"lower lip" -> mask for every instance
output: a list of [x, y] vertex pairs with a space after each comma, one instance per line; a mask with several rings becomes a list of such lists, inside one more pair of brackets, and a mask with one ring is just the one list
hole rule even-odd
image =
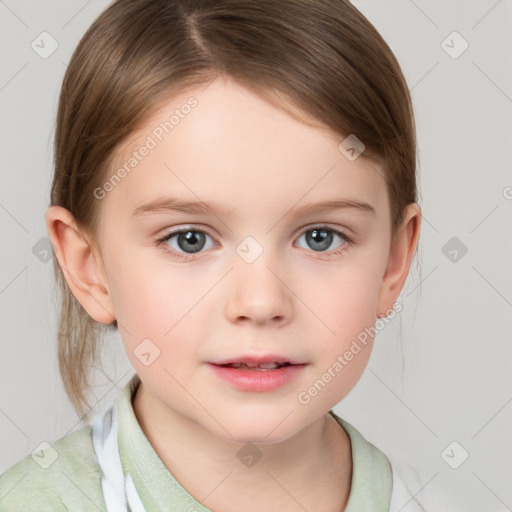
[[287, 384], [297, 377], [306, 365], [304, 364], [291, 365], [271, 370], [245, 370], [228, 367], [219, 366], [209, 363], [209, 365], [218, 377], [232, 386], [241, 391], [261, 392], [267, 392], [275, 390]]

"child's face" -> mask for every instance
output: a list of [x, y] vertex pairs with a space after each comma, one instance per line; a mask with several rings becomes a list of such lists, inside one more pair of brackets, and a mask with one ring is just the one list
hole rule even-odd
[[[337, 147], [343, 138], [305, 125], [234, 83], [217, 79], [205, 89], [201, 86], [172, 99], [119, 153], [112, 175], [138, 152], [137, 160], [126, 166], [131, 171], [97, 203], [102, 209], [99, 243], [111, 304], [128, 356], [160, 414], [179, 414], [220, 437], [241, 442], [275, 442], [289, 438], [326, 413], [351, 390], [359, 378], [371, 353], [371, 336], [358, 352], [352, 342], [395, 302], [382, 292], [391, 243], [388, 195], [381, 170], [361, 157], [351, 162]], [[269, 383], [273, 370], [248, 370], [249, 384], [228, 382], [219, 374], [228, 375], [234, 370], [216, 371], [212, 363], [248, 355], [263, 356], [270, 354], [303, 364], [281, 385]], [[222, 213], [187, 213], [176, 210], [143, 211], [145, 204], [172, 198], [178, 201], [220, 205]], [[302, 212], [302, 207], [329, 201], [364, 202], [372, 208], [354, 207]], [[158, 245], [157, 240], [178, 229], [186, 232]], [[198, 105], [181, 108], [192, 95]], [[167, 133], [162, 128], [177, 108]], [[256, 381], [260, 376], [265, 387], [257, 388]], [[343, 356], [352, 349], [352, 359]], [[346, 234], [347, 240], [331, 229]], [[325, 228], [312, 233], [314, 226]]]

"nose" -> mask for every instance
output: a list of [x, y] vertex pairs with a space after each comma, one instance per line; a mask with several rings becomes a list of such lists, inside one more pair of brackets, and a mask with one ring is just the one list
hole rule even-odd
[[226, 305], [226, 315], [231, 322], [242, 322], [260, 325], [269, 323], [281, 326], [289, 322], [292, 314], [292, 293], [287, 282], [286, 276], [281, 276], [279, 271], [273, 268], [275, 265], [271, 264], [269, 259], [261, 256], [254, 263], [247, 263], [239, 260], [232, 271], [229, 284], [228, 299]]

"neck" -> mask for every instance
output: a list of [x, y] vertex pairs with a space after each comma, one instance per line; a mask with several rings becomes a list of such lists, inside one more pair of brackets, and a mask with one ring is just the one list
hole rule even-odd
[[[248, 448], [246, 444], [219, 438], [199, 425], [165, 406], [149, 393], [141, 382], [133, 401], [134, 411], [141, 428], [163, 463], [176, 479], [191, 495], [210, 509], [227, 511], [234, 510], [296, 510], [300, 503], [306, 510], [329, 511], [337, 512], [344, 509], [350, 492], [352, 465], [350, 441], [346, 432], [330, 414], [326, 414], [286, 441], [270, 444], [256, 444], [244, 454], [237, 454], [242, 447]], [[255, 464], [252, 458], [262, 455]]]

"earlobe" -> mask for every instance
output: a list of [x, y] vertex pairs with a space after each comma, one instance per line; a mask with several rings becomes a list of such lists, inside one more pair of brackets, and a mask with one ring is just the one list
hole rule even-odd
[[421, 211], [416, 203], [407, 205], [404, 217], [404, 221], [391, 242], [390, 250], [386, 268], [379, 293], [378, 304], [378, 317], [386, 317], [392, 309], [404, 285], [418, 244], [421, 222]]
[[73, 294], [92, 318], [103, 324], [109, 324], [116, 320], [101, 257], [87, 238], [77, 226], [73, 216], [69, 210], [59, 206], [50, 206], [46, 213], [46, 222], [49, 236], [57, 258], [67, 283]]

